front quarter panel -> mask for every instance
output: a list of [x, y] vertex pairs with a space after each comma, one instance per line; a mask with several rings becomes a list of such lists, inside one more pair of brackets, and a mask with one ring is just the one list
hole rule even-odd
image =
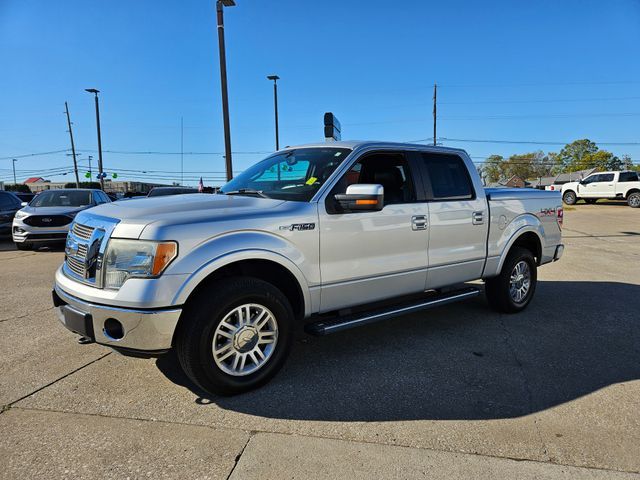
[[[310, 257], [302, 250], [286, 239], [269, 233], [257, 231], [245, 231], [225, 234], [201, 245], [187, 254], [178, 265], [174, 266], [173, 271], [192, 271], [177, 293], [171, 304], [178, 305], [184, 304], [195, 288], [210, 275], [221, 268], [232, 263], [247, 260], [266, 260], [274, 262], [284, 267], [294, 275], [300, 286], [305, 300], [305, 315], [308, 315], [313, 303], [310, 296], [310, 286], [319, 283], [317, 254]], [[317, 252], [317, 247], [308, 251]], [[317, 243], [310, 238], [310, 243]], [[297, 232], [302, 234], [311, 232]]]

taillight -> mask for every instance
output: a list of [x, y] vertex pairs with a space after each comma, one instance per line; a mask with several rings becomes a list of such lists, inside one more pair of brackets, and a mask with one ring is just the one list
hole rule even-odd
[[563, 226], [563, 209], [564, 208], [560, 207], [558, 209], [557, 207], [556, 213], [557, 221], [560, 228], [561, 230]]

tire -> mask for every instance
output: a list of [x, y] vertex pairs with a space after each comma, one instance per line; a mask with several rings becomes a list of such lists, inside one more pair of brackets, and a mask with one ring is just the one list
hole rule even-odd
[[578, 199], [576, 193], [570, 190], [567, 190], [563, 195], [563, 202], [568, 205], [574, 205], [577, 201]]
[[[533, 254], [527, 249], [519, 247], [514, 247], [509, 253], [503, 266], [500, 274], [496, 277], [489, 279], [485, 282], [485, 292], [489, 303], [492, 308], [503, 313], [516, 313], [525, 309], [530, 302], [534, 295], [537, 282], [537, 266]], [[518, 275], [524, 274], [524, 278], [518, 279], [514, 285], [524, 287], [524, 281], [528, 272], [529, 285], [521, 299], [517, 299], [511, 289], [512, 283], [512, 276], [516, 276], [516, 266], [520, 269]], [[522, 293], [522, 287], [519, 292]]]
[[[268, 382], [282, 368], [291, 348], [294, 326], [294, 314], [290, 303], [281, 291], [265, 281], [251, 277], [232, 277], [214, 283], [191, 299], [185, 309], [176, 341], [177, 355], [182, 368], [187, 376], [202, 389], [209, 393], [227, 396], [252, 390]], [[240, 314], [247, 318], [245, 306], [249, 306], [249, 324], [241, 322]], [[214, 347], [219, 351], [214, 359]]]
[[33, 250], [33, 246], [31, 243], [23, 242], [18, 243], [16, 242], [14, 243], [17, 249], [20, 250], [24, 251]]
[[627, 198], [627, 202], [630, 207], [635, 208], [639, 208], [640, 206], [640, 192], [634, 192], [630, 194], [629, 194]]
[[594, 204], [596, 203], [598, 199], [588, 198], [590, 199], [583, 199], [586, 204]]

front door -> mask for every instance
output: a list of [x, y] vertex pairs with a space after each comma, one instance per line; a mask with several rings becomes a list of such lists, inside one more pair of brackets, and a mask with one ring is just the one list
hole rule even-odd
[[[357, 305], [424, 290], [426, 278], [428, 239], [428, 206], [423, 197], [421, 186], [414, 176], [416, 171], [408, 155], [400, 151], [378, 151], [364, 154], [331, 190], [324, 203], [319, 204], [321, 286], [321, 312]], [[379, 211], [341, 213], [335, 204], [334, 194], [345, 193], [347, 186], [355, 183], [380, 184], [384, 187], [384, 208]]]
[[484, 267], [489, 219], [489, 213], [483, 188], [479, 185], [474, 185], [468, 169], [475, 168], [469, 159], [468, 164], [457, 154], [422, 152], [418, 156], [421, 160], [423, 169], [427, 196], [431, 199], [429, 203], [429, 268], [427, 278], [427, 288], [437, 288], [480, 278]]

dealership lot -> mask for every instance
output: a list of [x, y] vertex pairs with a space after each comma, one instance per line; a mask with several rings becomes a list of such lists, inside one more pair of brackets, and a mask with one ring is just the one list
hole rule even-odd
[[50, 300], [53, 273], [64, 257], [60, 249], [18, 253], [7, 239], [0, 241], [0, 406], [0, 468], [9, 479], [29, 476], [83, 478], [106, 477], [195, 478], [377, 478], [636, 478], [640, 468], [640, 210], [614, 203], [576, 206], [565, 212], [565, 255], [560, 262], [540, 268], [537, 296], [526, 312], [513, 316], [495, 314], [480, 299], [417, 314], [324, 338], [300, 337], [284, 370], [267, 387], [233, 398], [206, 398], [184, 377], [171, 356], [148, 360], [126, 358], [98, 345], [81, 345], [59, 324]]

